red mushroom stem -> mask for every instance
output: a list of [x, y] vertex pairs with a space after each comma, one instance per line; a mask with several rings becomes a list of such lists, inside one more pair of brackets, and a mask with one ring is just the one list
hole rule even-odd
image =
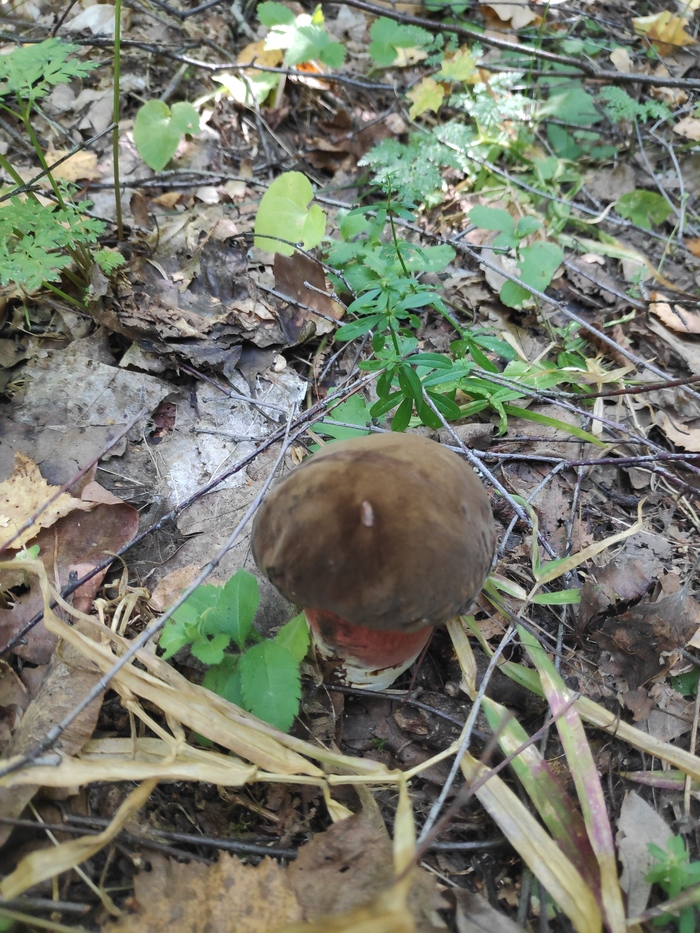
[[382, 671], [388, 668], [392, 669], [394, 678], [413, 663], [429, 640], [433, 631], [433, 627], [424, 627], [417, 631], [408, 633], [392, 630], [375, 630], [351, 623], [326, 610], [304, 609], [306, 616], [317, 646], [326, 657], [352, 659], [368, 670]]

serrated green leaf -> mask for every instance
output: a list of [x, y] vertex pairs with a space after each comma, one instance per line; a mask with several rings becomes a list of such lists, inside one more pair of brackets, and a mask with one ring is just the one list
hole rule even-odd
[[159, 639], [159, 646], [164, 649], [163, 660], [167, 660], [183, 647], [191, 643], [191, 639], [187, 633], [184, 622], [177, 622], [170, 620], [166, 622]]
[[259, 20], [261, 24], [268, 27], [272, 27], [278, 25], [293, 25], [295, 22], [295, 15], [289, 8], [280, 3], [267, 0], [257, 5], [256, 12]]
[[230, 640], [228, 636], [224, 633], [220, 633], [211, 638], [205, 637], [192, 643], [191, 650], [192, 654], [204, 664], [211, 665], [220, 663], [224, 657], [225, 651], [229, 646]]
[[216, 615], [218, 630], [224, 633], [242, 650], [250, 634], [253, 622], [259, 603], [259, 590], [256, 578], [245, 570], [239, 569], [227, 582], [220, 592], [220, 596], [216, 606]]
[[287, 623], [280, 629], [274, 639], [279, 644], [286, 648], [298, 664], [306, 657], [310, 641], [309, 629], [305, 614], [302, 612]]
[[374, 62], [381, 67], [388, 67], [396, 60], [398, 48], [424, 47], [430, 45], [432, 37], [427, 31], [417, 27], [400, 24], [385, 17], [381, 17], [375, 21], [370, 29], [370, 36], [372, 40], [369, 47], [369, 53]]
[[241, 690], [245, 706], [250, 712], [279, 729], [287, 732], [298, 713], [301, 694], [301, 683], [298, 664], [288, 649], [275, 641], [264, 641], [245, 651], [239, 662]]
[[240, 675], [238, 671], [239, 657], [231, 655], [225, 655], [221, 662], [209, 668], [203, 679], [203, 686], [208, 689], [238, 706], [243, 708], [243, 700], [240, 685]]
[[153, 171], [161, 171], [173, 156], [184, 133], [195, 134], [199, 132], [199, 117], [194, 107], [190, 103], [180, 102], [174, 104], [172, 110], [160, 100], [149, 100], [138, 110], [134, 128], [134, 142], [141, 157]]
[[74, 78], [84, 78], [97, 66], [98, 62], [82, 62], [72, 56], [80, 47], [56, 38], [49, 38], [39, 43], [22, 46], [5, 55], [0, 55], [0, 98], [12, 92], [19, 98], [32, 102], [44, 96], [56, 85], [69, 82]]

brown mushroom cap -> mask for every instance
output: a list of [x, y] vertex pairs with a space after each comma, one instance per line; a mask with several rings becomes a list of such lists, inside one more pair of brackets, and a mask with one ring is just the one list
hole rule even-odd
[[263, 501], [253, 524], [252, 547], [256, 564], [286, 598], [304, 608], [327, 610], [350, 622], [373, 629], [411, 631], [444, 623], [453, 615], [467, 611], [478, 594], [489, 571], [496, 542], [495, 527], [487, 495], [475, 473], [459, 456], [427, 438], [409, 434], [377, 434], [329, 444], [287, 475]]

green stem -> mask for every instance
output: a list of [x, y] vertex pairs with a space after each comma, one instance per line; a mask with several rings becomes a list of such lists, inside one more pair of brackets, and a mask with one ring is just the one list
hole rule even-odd
[[55, 197], [60, 207], [65, 210], [66, 205], [59, 188], [50, 170], [42, 149], [29, 120], [29, 106], [22, 112], [22, 120], [28, 135], [37, 155], [38, 160], [50, 183]]
[[74, 298], [63, 291], [56, 286], [49, 282], [44, 281], [43, 285], [59, 297], [84, 312], [87, 310], [84, 303]]

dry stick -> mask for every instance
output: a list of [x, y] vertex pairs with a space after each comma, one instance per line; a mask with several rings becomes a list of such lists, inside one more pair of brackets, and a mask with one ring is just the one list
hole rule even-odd
[[[272, 434], [253, 451], [222, 474], [199, 489], [155, 523], [134, 538], [118, 551], [108, 557], [83, 576], [69, 583], [61, 592], [61, 596], [67, 598], [77, 589], [154, 532], [160, 531], [167, 523], [173, 521], [196, 501], [214, 489], [226, 479], [238, 472], [256, 459], [258, 455], [285, 436], [285, 429], [281, 429]], [[314, 423], [323, 416], [329, 404], [336, 401], [339, 403], [365, 386], [375, 378], [375, 374], [368, 374], [349, 387], [318, 403], [298, 418], [294, 424], [295, 429], [302, 425], [307, 426]], [[25, 636], [43, 617], [43, 609], [34, 617], [4, 646], [0, 648], [0, 654], [7, 652], [21, 642]], [[51, 608], [57, 605], [52, 601]]]
[[[63, 732], [88, 705], [105, 691], [114, 675], [128, 663], [165, 624], [173, 614], [218, 565], [225, 555], [231, 548], [258, 507], [284, 457], [288, 446], [292, 415], [291, 411], [284, 434], [282, 447], [274, 465], [260, 491], [248, 508], [240, 522], [216, 554], [199, 573], [193, 582], [184, 590], [180, 596], [161, 616], [130, 644], [128, 649], [63, 719], [52, 727], [43, 738], [31, 750], [0, 769], [0, 778], [31, 764], [41, 755], [53, 746]], [[60, 760], [57, 755], [55, 760], [47, 760], [47, 764], [58, 764]]]
[[19, 537], [29, 528], [33, 525], [37, 518], [56, 500], [65, 493], [98, 463], [100, 459], [114, 447], [131, 429], [137, 422], [148, 413], [148, 408], [143, 408], [89, 463], [64, 484], [41, 506], [31, 516], [15, 533], [11, 538], [0, 546], [0, 555]]
[[[546, 734], [553, 724], [567, 712], [580, 697], [580, 693], [575, 693], [556, 716], [549, 716], [543, 726], [511, 753], [506, 756], [499, 764], [490, 769], [472, 784], [463, 786], [443, 815], [431, 829], [429, 833], [425, 833], [425, 827], [419, 839], [409, 868], [414, 865], [418, 864], [425, 854], [436, 846], [434, 840], [448, 826], [450, 821], [465, 805], [474, 794], [492, 778], [505, 768], [516, 758]], [[504, 722], [493, 738], [494, 745], [504, 727]], [[461, 760], [462, 752], [457, 761]]]
[[640, 385], [634, 385], [619, 389], [596, 393], [572, 395], [566, 395], [571, 400], [581, 400], [597, 398], [609, 398], [632, 395], [644, 394], [648, 392], [671, 388], [686, 386], [700, 382], [700, 375], [694, 375], [664, 382], [648, 383]]
[[684, 80], [601, 69], [588, 61], [551, 52], [532, 46], [525, 46], [497, 38], [492, 34], [482, 32], [468, 26], [449, 24], [398, 12], [387, 7], [382, 7], [360, 0], [329, 0], [334, 5], [342, 4], [362, 10], [378, 17], [384, 17], [408, 24], [418, 26], [432, 33], [449, 33], [477, 40], [480, 44], [516, 53], [520, 55], [566, 65], [584, 73], [588, 77], [607, 84], [635, 84], [700, 90], [700, 80]]
[[492, 656], [475, 698], [468, 718], [465, 724], [460, 743], [454, 761], [447, 779], [438, 797], [434, 802], [424, 824], [417, 841], [419, 847], [427, 840], [433, 827], [437, 821], [438, 815], [451, 789], [461, 765], [461, 761], [471, 742], [473, 730], [482, 701], [501, 654], [515, 634], [515, 630], [511, 625], [504, 635]]

